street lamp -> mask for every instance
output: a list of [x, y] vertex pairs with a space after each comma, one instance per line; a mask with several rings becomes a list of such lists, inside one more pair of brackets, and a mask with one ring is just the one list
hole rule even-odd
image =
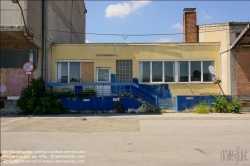
[[19, 3], [19, 0], [12, 0], [13, 3], [17, 3], [21, 10], [21, 13], [23, 18], [24, 26], [26, 34], [32, 38], [34, 36], [30, 35], [30, 34], [27, 29], [27, 26], [26, 25], [24, 16], [22, 7], [21, 6]]

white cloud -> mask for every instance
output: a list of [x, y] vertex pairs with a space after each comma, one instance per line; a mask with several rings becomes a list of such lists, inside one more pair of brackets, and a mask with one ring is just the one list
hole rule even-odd
[[89, 40], [85, 40], [85, 43], [90, 43]]
[[158, 42], [173, 42], [173, 39], [169, 38], [165, 37], [167, 38], [161, 38], [155, 41]]
[[175, 24], [170, 27], [178, 29], [183, 30], [183, 25], [179, 24], [181, 23], [177, 23]]
[[135, 1], [127, 2], [123, 2], [123, 4], [121, 3], [109, 5], [105, 10], [105, 17], [109, 18], [112, 17], [118, 17], [123, 18], [127, 15], [128, 15], [133, 12], [149, 4], [151, 2], [149, 1], [145, 1], [133, 0]]
[[203, 10], [201, 12], [202, 19], [211, 19], [213, 17], [207, 13]]

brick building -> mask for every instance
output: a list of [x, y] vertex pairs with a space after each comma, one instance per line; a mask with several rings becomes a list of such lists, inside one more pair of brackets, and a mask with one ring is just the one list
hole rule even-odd
[[235, 40], [231, 45], [230, 48], [234, 53], [235, 51], [236, 59], [236, 69], [237, 93], [243, 101], [244, 105], [246, 106], [250, 106], [250, 59], [250, 24], [248, 24]]
[[220, 59], [221, 63], [220, 65], [221, 84], [223, 91], [228, 95], [237, 95], [243, 102], [245, 106], [250, 106], [250, 33], [249, 22], [231, 22], [197, 25], [195, 8], [185, 8], [183, 18], [183, 34], [184, 32], [183, 41], [185, 42], [192, 43], [215, 42], [220, 42]]

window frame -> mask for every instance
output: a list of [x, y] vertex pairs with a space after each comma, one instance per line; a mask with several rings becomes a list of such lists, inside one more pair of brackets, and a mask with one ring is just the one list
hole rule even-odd
[[62, 83], [58, 81], [58, 63], [63, 62], [67, 62], [68, 64], [68, 82], [66, 83], [73, 83], [75, 82], [70, 82], [70, 62], [79, 62], [80, 64], [80, 79], [79, 77], [80, 81], [75, 83], [79, 83], [81, 82], [82, 70], [82, 62], [94, 62], [94, 60], [56, 60], [55, 70], [56, 72], [55, 77], [56, 75], [56, 82], [58, 83]]
[[[116, 77], [115, 81], [120, 83], [123, 82], [132, 82], [133, 78], [133, 59], [118, 59], [114, 60], [116, 61], [116, 68], [115, 66], [116, 72]], [[131, 77], [128, 80], [130, 81], [123, 81], [127, 79], [123, 77], [125, 76], [120, 75], [123, 73], [120, 71], [125, 71], [128, 69], [123, 70], [124, 68], [125, 67], [131, 67], [131, 73], [127, 74], [129, 75], [124, 77]], [[132, 66], [127, 65], [129, 66], [123, 65], [125, 66], [121, 65], [125, 62], [123, 61], [127, 61], [132, 64], [130, 65]], [[119, 66], [118, 64], [119, 61]], [[129, 68], [128, 70], [130, 70]]]
[[[0, 61], [0, 68], [22, 68], [24, 63], [28, 62], [32, 62], [34, 64], [34, 68], [37, 69], [38, 67], [38, 49], [0, 49], [1, 54]], [[30, 56], [32, 51], [33, 55], [32, 53], [33, 56], [32, 61], [30, 61]], [[9, 61], [12, 61], [10, 64]], [[23, 59], [27, 58], [26, 59], [26, 60]], [[28, 54], [25, 54], [26, 53]], [[18, 54], [20, 55], [17, 55]]]
[[[209, 83], [213, 83], [213, 80], [204, 82], [203, 79], [203, 62], [205, 61], [209, 61], [213, 62], [215, 68], [215, 60], [213, 59], [183, 59], [181, 60], [138, 60], [138, 64], [140, 63], [143, 62], [150, 62], [150, 82], [143, 82], [138, 79], [139, 83], [142, 84], [186, 84], [193, 83], [191, 84], [200, 83], [205, 84]], [[156, 62], [154, 61], [161, 61], [163, 64], [162, 69], [163, 71], [162, 76], [163, 78], [162, 82], [153, 82], [152, 79], [152, 62]], [[191, 61], [199, 61], [201, 64], [201, 81], [191, 81]], [[188, 82], [180, 82], [178, 81], [179, 77], [179, 62], [183, 62], [181, 61], [188, 61], [188, 70], [189, 68], [188, 77]], [[175, 68], [174, 74], [174, 78], [175, 78], [174, 82], [165, 82], [165, 62], [173, 62], [174, 64], [174, 70]], [[138, 65], [138, 70], [139, 76], [138, 76], [140, 79], [140, 66]]]

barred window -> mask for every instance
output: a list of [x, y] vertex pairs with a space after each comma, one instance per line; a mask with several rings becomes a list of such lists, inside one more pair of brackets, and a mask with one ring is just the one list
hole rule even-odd
[[116, 82], [131, 82], [132, 80], [132, 60], [116, 60]]
[[4, 50], [0, 50], [0, 67], [3, 68], [22, 68], [24, 63], [27, 62], [32, 62], [36, 68], [37, 66], [37, 51], [35, 50], [6, 50], [2, 49]]

